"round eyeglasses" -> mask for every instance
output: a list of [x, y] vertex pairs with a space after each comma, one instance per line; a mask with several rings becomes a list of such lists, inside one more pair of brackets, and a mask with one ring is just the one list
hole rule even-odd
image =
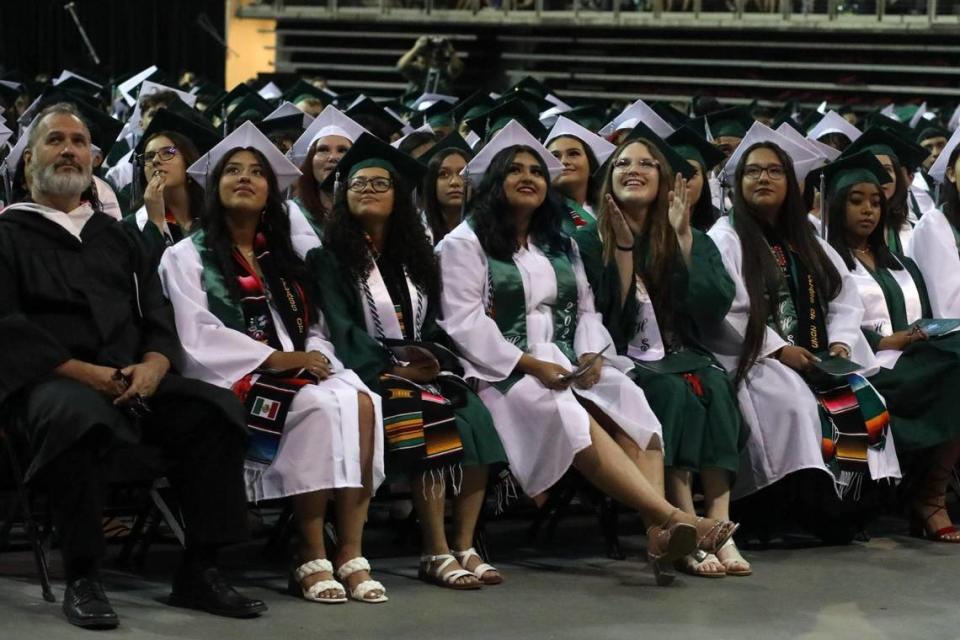
[[349, 190], [358, 193], [365, 191], [369, 184], [374, 193], [384, 193], [390, 190], [393, 186], [393, 182], [390, 178], [378, 177], [374, 178], [356, 177], [349, 181], [347, 186]]

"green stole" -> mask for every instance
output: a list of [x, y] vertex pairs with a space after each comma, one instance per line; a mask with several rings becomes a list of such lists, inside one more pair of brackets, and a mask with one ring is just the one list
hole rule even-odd
[[323, 237], [323, 229], [316, 222], [312, 214], [298, 195], [297, 197], [293, 198], [293, 201], [302, 212], [306, 220], [321, 241]]
[[236, 302], [230, 294], [223, 275], [216, 264], [212, 250], [207, 247], [204, 242], [205, 233], [202, 229], [193, 233], [190, 237], [199, 255], [203, 267], [202, 274], [202, 283], [207, 295], [208, 309], [228, 327], [245, 334], [247, 333], [243, 312], [238, 302]]
[[564, 199], [564, 204], [567, 208], [566, 215], [562, 217], [561, 222], [562, 230], [569, 235], [572, 235], [582, 228], [586, 227], [596, 223], [596, 218], [572, 198], [568, 197]]
[[[523, 351], [527, 351], [526, 303], [524, 286], [520, 271], [513, 260], [503, 261], [487, 255], [488, 269], [488, 294], [487, 313], [493, 318], [504, 337]], [[573, 364], [577, 361], [573, 345], [577, 325], [578, 301], [577, 283], [570, 259], [563, 252], [545, 252], [553, 268], [557, 283], [557, 299], [553, 307], [554, 343]], [[514, 372], [504, 380], [492, 384], [504, 394], [523, 377], [522, 373]]]

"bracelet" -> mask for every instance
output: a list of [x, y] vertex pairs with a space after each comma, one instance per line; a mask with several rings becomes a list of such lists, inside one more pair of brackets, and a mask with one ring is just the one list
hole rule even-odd
[[622, 246], [618, 244], [617, 243], [616, 248], [617, 250], [627, 252], [631, 252], [635, 249], [634, 248], [635, 245], [626, 246]]

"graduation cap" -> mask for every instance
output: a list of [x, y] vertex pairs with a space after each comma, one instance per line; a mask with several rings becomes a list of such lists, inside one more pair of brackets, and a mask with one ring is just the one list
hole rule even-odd
[[282, 96], [282, 91], [274, 82], [268, 81], [265, 85], [259, 88], [256, 93], [265, 100], [276, 100]]
[[272, 105], [257, 93], [252, 92], [242, 97], [230, 114], [227, 115], [226, 121], [231, 128], [234, 128], [244, 121], [248, 120], [257, 121], [270, 114], [273, 109]]
[[916, 142], [920, 144], [927, 140], [939, 137], [948, 138], [950, 137], [950, 132], [945, 128], [937, 124], [926, 124], [917, 129]]
[[482, 138], [487, 138], [504, 127], [511, 121], [517, 121], [530, 134], [540, 140], [546, 134], [546, 130], [540, 122], [537, 115], [530, 111], [523, 101], [515, 99], [500, 103], [482, 115], [466, 121], [468, 126]]
[[454, 131], [449, 134], [439, 141], [433, 147], [418, 158], [418, 161], [427, 166], [432, 159], [442, 152], [449, 149], [458, 149], [464, 153], [468, 161], [474, 157], [474, 153], [470, 145], [458, 132]]
[[132, 74], [118, 83], [116, 87], [121, 96], [128, 106], [132, 107], [137, 103], [137, 98], [133, 92], [145, 81], [152, 77], [158, 71], [158, 67], [151, 65], [151, 66], [139, 72]]
[[809, 137], [811, 130], [823, 119], [826, 115], [815, 110], [808, 113], [800, 122], [800, 126], [804, 133]]
[[669, 103], [661, 101], [651, 103], [650, 108], [665, 121], [676, 129], [684, 126], [688, 120], [687, 116], [682, 112], [674, 107]]
[[573, 136], [589, 147], [597, 161], [598, 165], [603, 165], [610, 156], [616, 149], [615, 145], [564, 116], [560, 116], [555, 124], [545, 138], [544, 145], [549, 147], [551, 141], [564, 136]]
[[143, 153], [150, 138], [157, 134], [170, 131], [181, 134], [192, 142], [199, 154], [205, 154], [221, 140], [221, 136], [209, 124], [202, 121], [202, 117], [197, 119], [189, 118], [169, 108], [163, 108], [158, 111], [151, 121], [140, 140], [135, 149], [135, 156], [139, 156]]
[[598, 132], [602, 137], [609, 137], [618, 131], [626, 129], [632, 129], [639, 123], [643, 123], [650, 130], [662, 139], [673, 133], [674, 129], [670, 124], [642, 100], [638, 100], [626, 108]]
[[876, 128], [885, 130], [895, 134], [904, 139], [913, 140], [916, 133], [910, 126], [898, 120], [879, 113], [871, 113], [865, 119], [865, 125], [864, 130], [872, 128]]
[[958, 128], [949, 139], [947, 143], [935, 162], [931, 167], [929, 171], [930, 176], [938, 183], [943, 183], [946, 178], [946, 172], [949, 166], [950, 157], [960, 144], [960, 128]]
[[606, 120], [606, 112], [604, 108], [596, 105], [582, 105], [561, 113], [564, 117], [577, 123], [590, 131], [595, 132], [601, 128]]
[[525, 91], [545, 99], [552, 92], [542, 82], [530, 76], [526, 76], [517, 82], [504, 92], [504, 95], [514, 92]]
[[683, 158], [688, 161], [692, 160], [697, 162], [704, 173], [708, 172], [718, 165], [725, 159], [725, 154], [690, 127], [683, 126], [667, 137], [666, 142]]
[[894, 156], [909, 172], [914, 172], [930, 155], [928, 150], [917, 144], [910, 139], [905, 139], [888, 130], [876, 127], [870, 127], [860, 137], [845, 150], [843, 155], [851, 155], [865, 149], [876, 155]]
[[839, 133], [844, 135], [854, 143], [862, 134], [861, 130], [848, 122], [845, 118], [835, 111], [829, 111], [811, 128], [807, 131], [807, 137], [817, 140], [831, 133]]
[[551, 183], [563, 170], [563, 165], [529, 132], [517, 120], [511, 120], [493, 136], [493, 137], [467, 165], [460, 174], [475, 186], [479, 184], [493, 159], [501, 150], [516, 146], [526, 146], [532, 148], [546, 165]]
[[757, 143], [764, 142], [771, 142], [775, 144], [789, 156], [793, 163], [797, 181], [803, 181], [812, 170], [822, 163], [822, 157], [814, 153], [805, 145], [800, 144], [766, 126], [756, 121], [747, 132], [734, 152], [723, 167], [723, 173], [732, 185], [737, 166], [747, 150]]
[[487, 111], [495, 106], [494, 100], [485, 93], [478, 90], [466, 98], [458, 102], [452, 109], [451, 114], [457, 122], [471, 119], [482, 115]]
[[46, 108], [57, 103], [64, 102], [73, 104], [77, 109], [90, 130], [92, 144], [99, 148], [103, 157], [107, 156], [123, 127], [123, 123], [110, 116], [74, 92], [56, 87], [48, 87], [23, 115], [32, 119]]
[[628, 142], [642, 139], [647, 141], [652, 145], [664, 156], [671, 168], [675, 173], [679, 173], [688, 179], [692, 178], [695, 172], [693, 168], [680, 153], [679, 153], [668, 143], [647, 125], [643, 122], [638, 122], [631, 130], [624, 139], [623, 144]]
[[282, 192], [301, 175], [300, 170], [288, 160], [264, 134], [260, 132], [252, 122], [247, 121], [243, 123], [233, 132], [219, 142], [187, 169], [187, 173], [199, 184], [205, 188], [210, 174], [220, 161], [231, 151], [238, 148], [254, 148], [264, 155], [271, 167], [277, 178], [279, 188]]
[[304, 132], [303, 119], [302, 115], [291, 115], [267, 119], [263, 119], [256, 123], [257, 128], [263, 133], [269, 137], [276, 136], [282, 136], [287, 137], [292, 140], [296, 140]]
[[337, 98], [336, 94], [328, 90], [319, 88], [299, 78], [297, 82], [282, 93], [282, 99], [290, 102], [294, 104], [302, 100], [310, 98], [317, 99], [325, 104], [329, 104]]
[[263, 122], [281, 118], [285, 118], [293, 116], [298, 116], [301, 120], [301, 124], [299, 127], [301, 133], [316, 119], [310, 115], [305, 113], [293, 104], [289, 102], [284, 102], [279, 106], [263, 118]]
[[400, 149], [401, 145], [411, 136], [415, 134], [425, 133], [428, 134], [435, 134], [435, 132], [429, 124], [424, 124], [400, 138], [390, 143], [390, 146], [396, 149]]
[[451, 106], [455, 105], [458, 101], [458, 97], [449, 95], [432, 93], [423, 93], [408, 104], [408, 108], [412, 111], [417, 112], [423, 111], [428, 108], [438, 103], [445, 103]]
[[435, 127], [446, 126], [452, 126], [455, 122], [452, 114], [453, 104], [445, 101], [436, 101], [424, 109], [420, 110], [414, 117], [415, 123], [421, 125], [425, 123]]
[[420, 183], [426, 172], [426, 167], [420, 162], [387, 144], [368, 132], [364, 132], [354, 143], [348, 152], [341, 158], [335, 170], [330, 173], [322, 184], [323, 188], [336, 190], [336, 182], [347, 183], [356, 172], [364, 168], [379, 167], [388, 170], [391, 174], [400, 176], [411, 189]]
[[892, 181], [891, 177], [872, 153], [862, 151], [849, 155], [845, 154], [836, 160], [818, 169], [811, 173], [811, 179], [818, 180], [822, 173], [828, 193], [836, 193], [849, 186], [862, 183], [868, 183], [881, 186]]
[[23, 85], [16, 82], [4, 80], [0, 80], [0, 98], [8, 105], [13, 105], [16, 100], [23, 91]]
[[522, 89], [507, 92], [494, 100], [495, 105], [499, 105], [515, 101], [519, 101], [531, 112], [537, 114], [541, 113], [557, 105], [557, 100], [549, 100], [540, 96], [539, 94]]
[[210, 103], [207, 107], [206, 112], [210, 115], [220, 116], [223, 109], [229, 110], [230, 106], [240, 101], [243, 97], [252, 92], [252, 90], [248, 85], [241, 83], [236, 86], [228, 92], [223, 94], [217, 99]]
[[721, 137], [728, 137], [743, 138], [754, 123], [749, 106], [738, 106], [710, 113], [705, 116], [711, 135], [715, 139]]
[[825, 163], [834, 161], [841, 155], [840, 151], [821, 142], [804, 137], [801, 132], [798, 131], [787, 122], [775, 128], [777, 132], [799, 144], [805, 146], [813, 153], [822, 157]]
[[59, 88], [93, 96], [101, 94], [104, 88], [103, 85], [93, 80], [67, 70], [63, 70], [59, 76], [52, 81], [52, 85]]
[[288, 154], [291, 160], [299, 164], [303, 162], [315, 141], [324, 137], [334, 135], [346, 138], [353, 143], [364, 133], [369, 133], [365, 128], [333, 106], [327, 106], [321, 114], [313, 121], [296, 141]]
[[364, 96], [356, 101], [349, 107], [345, 113], [352, 118], [366, 117], [382, 123], [390, 135], [401, 132], [407, 124], [404, 121], [384, 108], [368, 97]]

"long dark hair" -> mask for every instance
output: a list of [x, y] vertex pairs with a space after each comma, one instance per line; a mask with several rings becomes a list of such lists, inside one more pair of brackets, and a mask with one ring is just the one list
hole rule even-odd
[[272, 259], [278, 271], [284, 277], [297, 283], [305, 291], [309, 291], [309, 278], [304, 264], [294, 251], [290, 238], [290, 223], [276, 175], [265, 156], [257, 149], [250, 147], [238, 147], [227, 152], [214, 168], [208, 179], [204, 212], [199, 221], [204, 232], [204, 243], [212, 252], [216, 266], [220, 271], [232, 296], [238, 301], [240, 296], [233, 256], [234, 244], [228, 224], [228, 215], [219, 197], [219, 185], [225, 165], [240, 151], [252, 152], [261, 165], [268, 182], [267, 202], [262, 214], [260, 229], [266, 236]]
[[699, 165], [701, 164], [695, 161], [696, 166], [702, 177], [702, 185], [698, 201], [691, 211], [691, 226], [706, 233], [718, 219], [718, 212], [713, 205], [711, 192], [709, 182], [709, 172]]
[[[840, 255], [848, 269], [852, 270], [856, 268], [857, 261], [851, 248], [847, 245], [846, 238], [847, 201], [850, 193], [855, 184], [851, 184], [838, 191], [831, 194], [828, 204], [828, 241], [831, 245]], [[881, 213], [877, 225], [868, 238], [867, 243], [871, 250], [877, 267], [898, 270], [902, 268], [887, 246], [884, 237], [888, 206], [882, 188], [878, 187], [880, 194], [880, 203]]]
[[669, 195], [675, 180], [675, 173], [665, 157], [654, 144], [642, 137], [623, 142], [612, 155], [607, 167], [600, 190], [597, 195], [597, 209], [600, 213], [599, 225], [603, 241], [604, 262], [609, 263], [614, 259], [615, 234], [612, 220], [606, 214], [606, 209], [603, 205], [607, 194], [611, 195], [618, 206], [622, 206], [614, 193], [613, 184], [614, 164], [628, 146], [643, 144], [658, 165], [658, 190], [656, 198], [649, 207], [639, 235], [634, 242], [634, 263], [636, 271], [642, 278], [650, 293], [657, 315], [665, 326], [671, 326], [673, 321], [672, 288], [673, 272], [677, 265], [679, 247], [674, 230], [669, 221]]
[[545, 162], [535, 150], [526, 145], [518, 145], [501, 150], [495, 155], [477, 189], [476, 195], [471, 199], [469, 214], [472, 218], [475, 232], [485, 252], [496, 259], [508, 261], [517, 250], [517, 241], [514, 224], [504, 192], [503, 185], [516, 155], [522, 152], [528, 153], [538, 160], [546, 185], [546, 196], [543, 203], [534, 211], [529, 227], [529, 235], [533, 242], [546, 251], [569, 253], [572, 245], [569, 237], [561, 229], [561, 216], [565, 214], [558, 196], [550, 183], [549, 173]]
[[787, 193], [772, 231], [795, 252], [812, 275], [823, 302], [827, 303], [838, 295], [842, 284], [841, 275], [820, 246], [807, 219], [807, 213], [791, 158], [778, 146], [771, 142], [759, 142], [748, 148], [737, 165], [734, 179], [732, 224], [738, 235], [742, 246], [742, 263], [741, 268], [750, 302], [750, 312], [736, 376], [737, 385], [743, 380], [759, 355], [764, 339], [768, 318], [771, 312], [771, 301], [776, 300], [781, 275], [764, 234], [765, 223], [760, 214], [744, 198], [742, 187], [745, 166], [750, 155], [757, 149], [768, 149], [775, 153], [784, 167]]
[[[952, 182], [945, 177], [940, 187], [939, 202], [945, 216], [954, 229], [960, 230], [960, 193], [956, 182]], [[960, 146], [958, 146], [952, 152], [949, 158], [947, 169], [954, 168], [960, 156]], [[960, 175], [955, 175], [954, 180], [960, 182]]]
[[[471, 154], [462, 149], [456, 148], [449, 148], [439, 152], [433, 156], [427, 166], [427, 171], [422, 184], [421, 195], [425, 219], [431, 230], [434, 243], [438, 243], [447, 232], [444, 218], [437, 196], [437, 183], [442, 164], [449, 157], [453, 155], [460, 155], [467, 163], [472, 158]], [[464, 203], [467, 201], [467, 192], [468, 184], [465, 179]]]
[[889, 158], [894, 168], [895, 176], [895, 189], [893, 194], [887, 202], [887, 221], [890, 227], [898, 231], [907, 223], [909, 209], [908, 194], [909, 186], [906, 180], [905, 173], [899, 160], [896, 156], [890, 154]]
[[564, 138], [574, 140], [580, 144], [588, 160], [588, 174], [586, 203], [592, 203], [597, 195], [598, 191], [603, 183], [602, 176], [598, 175], [600, 166], [598, 161], [591, 147], [578, 137], [571, 134], [565, 134], [555, 137], [551, 142]]
[[[412, 190], [402, 177], [390, 171], [394, 192], [394, 204], [383, 249], [383, 256], [392, 263], [403, 267], [415, 285], [424, 290], [430, 300], [435, 303], [439, 293], [439, 270], [436, 258], [412, 198]], [[350, 212], [347, 199], [347, 189], [343, 188], [336, 194], [333, 208], [324, 232], [323, 245], [332, 252], [354, 280], [358, 282], [367, 276], [375, 262], [368, 245], [366, 233], [359, 218]]]
[[[168, 138], [177, 149], [184, 162], [184, 171], [199, 159], [199, 153], [192, 141], [182, 134], [174, 131], [161, 131], [149, 136], [144, 142], [144, 150], [150, 141], [160, 136]], [[204, 208], [205, 193], [203, 189], [190, 175], [185, 175], [187, 193], [191, 217], [199, 218]], [[137, 195], [137, 200], [131, 210], [135, 211], [144, 205], [143, 196], [143, 188]], [[143, 180], [144, 162], [142, 158], [137, 162], [135, 170], [141, 173], [141, 181]], [[142, 182], [145, 189], [146, 183]]]

